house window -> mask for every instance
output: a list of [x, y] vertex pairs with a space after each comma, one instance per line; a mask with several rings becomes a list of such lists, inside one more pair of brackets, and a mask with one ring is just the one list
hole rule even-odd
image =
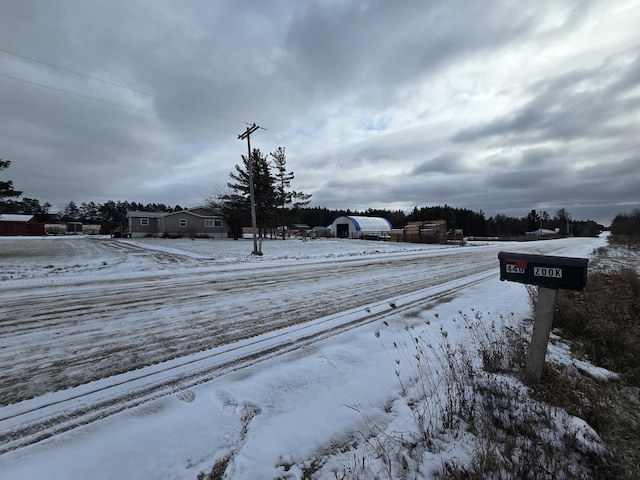
[[205, 219], [205, 227], [210, 228], [217, 227], [221, 227], [222, 225], [222, 221], [220, 220]]
[[140, 218], [140, 225], [146, 226], [149, 225], [149, 219], [147, 218]]
[[220, 220], [214, 220], [214, 226], [218, 227], [222, 227], [222, 221]]
[[180, 227], [186, 227], [187, 225], [187, 219], [180, 219]]

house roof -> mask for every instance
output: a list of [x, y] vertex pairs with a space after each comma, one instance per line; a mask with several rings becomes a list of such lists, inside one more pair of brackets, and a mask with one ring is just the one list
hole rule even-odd
[[555, 230], [552, 230], [540, 228], [539, 230], [524, 232], [527, 234], [525, 235], [536, 236], [544, 236], [553, 235], [557, 233]]
[[21, 222], [25, 223], [31, 221], [34, 217], [33, 215], [15, 214], [0, 214], [0, 221], [13, 222]]
[[[215, 218], [219, 219], [221, 216], [210, 210], [205, 207], [195, 207], [189, 209], [174, 211], [176, 212], [156, 212], [134, 211], [128, 211], [127, 214], [128, 218], [159, 218], [183, 214], [191, 215], [203, 218]], [[202, 210], [210, 212], [210, 214], [195, 213], [198, 211], [202, 211]]]
[[[184, 210], [166, 213], [165, 212], [164, 216], [169, 216], [182, 214], [186, 214], [195, 216], [203, 218], [216, 218], [218, 219], [222, 217], [213, 211], [204, 207], [195, 207]], [[202, 213], [195, 213], [197, 212], [201, 212], [203, 211], [208, 212], [204, 214]]]
[[128, 211], [127, 213], [127, 217], [132, 218], [136, 218], [140, 217], [147, 218], [159, 218], [164, 216], [167, 214], [164, 212], [155, 212], [135, 211]]
[[386, 219], [379, 217], [353, 216], [344, 216], [336, 218], [332, 225], [332, 229], [335, 225], [344, 224], [350, 221], [355, 227], [356, 231], [367, 232], [373, 232], [390, 231], [392, 227], [391, 223]]

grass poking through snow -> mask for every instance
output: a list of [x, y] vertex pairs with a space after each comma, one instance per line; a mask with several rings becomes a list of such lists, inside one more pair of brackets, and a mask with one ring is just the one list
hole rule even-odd
[[[349, 453], [343, 469], [333, 473], [335, 479], [410, 479], [421, 478], [454, 479], [636, 479], [640, 461], [640, 281], [637, 271], [620, 267], [620, 258], [616, 255], [616, 268], [594, 268], [589, 275], [587, 288], [582, 292], [559, 292], [554, 322], [556, 341], [566, 342], [580, 361], [561, 365], [547, 360], [540, 385], [526, 386], [523, 379], [531, 325], [524, 322], [516, 329], [508, 326], [519, 322], [495, 320], [480, 312], [461, 313], [454, 322], [458, 331], [450, 332], [439, 326], [437, 315], [421, 330], [411, 326], [399, 315], [399, 326], [386, 323], [376, 333], [398, 379], [400, 396], [389, 409], [411, 420], [401, 429], [381, 431], [365, 439], [364, 446]], [[591, 369], [578, 367], [591, 364], [618, 374], [606, 376], [594, 375]], [[472, 336], [474, 348], [456, 340], [463, 330]], [[597, 252], [595, 266], [607, 264], [597, 259], [610, 254], [608, 248]], [[437, 468], [432, 468], [435, 456], [441, 459]], [[464, 448], [456, 450], [454, 444], [467, 445], [466, 455]], [[532, 308], [535, 304], [535, 295], [531, 295]]]

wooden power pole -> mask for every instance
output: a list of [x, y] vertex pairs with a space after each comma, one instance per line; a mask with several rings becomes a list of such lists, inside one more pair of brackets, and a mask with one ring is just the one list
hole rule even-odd
[[258, 247], [256, 229], [256, 220], [255, 197], [253, 177], [253, 163], [250, 142], [250, 135], [260, 128], [255, 123], [251, 126], [248, 126], [245, 132], [237, 136], [239, 140], [247, 139], [248, 151], [249, 184], [251, 212], [253, 242], [254, 248], [252, 254], [255, 255], [262, 255], [262, 251]]

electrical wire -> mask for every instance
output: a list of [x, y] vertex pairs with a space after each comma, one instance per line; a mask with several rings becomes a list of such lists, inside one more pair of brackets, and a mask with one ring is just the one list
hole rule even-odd
[[[174, 100], [148, 92], [87, 74], [65, 67], [57, 65], [4, 49], [0, 47], [0, 52], [25, 60], [79, 76], [85, 78], [146, 96], [182, 107], [194, 110], [241, 124], [247, 125], [251, 125], [251, 122], [246, 122], [205, 109]], [[2, 77], [56, 91], [112, 105], [147, 114], [165, 118], [201, 127], [226, 133], [234, 134], [234, 132], [209, 126], [204, 124], [150, 111], [111, 101], [39, 83], [0, 73]], [[280, 135], [262, 126], [261, 129], [276, 137], [277, 141], [287, 140], [312, 147], [343, 158], [350, 158], [343, 154], [320, 146], [284, 135]]]
[[195, 110], [235, 122], [249, 125], [249, 122], [245, 122], [198, 107], [180, 102], [148, 92], [130, 87], [114, 82], [106, 80], [74, 70], [39, 60], [1, 48], [0, 47], [0, 52], [46, 66], [99, 82], [144, 95], [149, 97], [176, 105]]
[[0, 73], [0, 77], [9, 79], [63, 93], [115, 106], [156, 116], [178, 121], [200, 127], [227, 133], [233, 134], [234, 132], [191, 121], [168, 115], [150, 111], [128, 105], [83, 94], [39, 83]]

